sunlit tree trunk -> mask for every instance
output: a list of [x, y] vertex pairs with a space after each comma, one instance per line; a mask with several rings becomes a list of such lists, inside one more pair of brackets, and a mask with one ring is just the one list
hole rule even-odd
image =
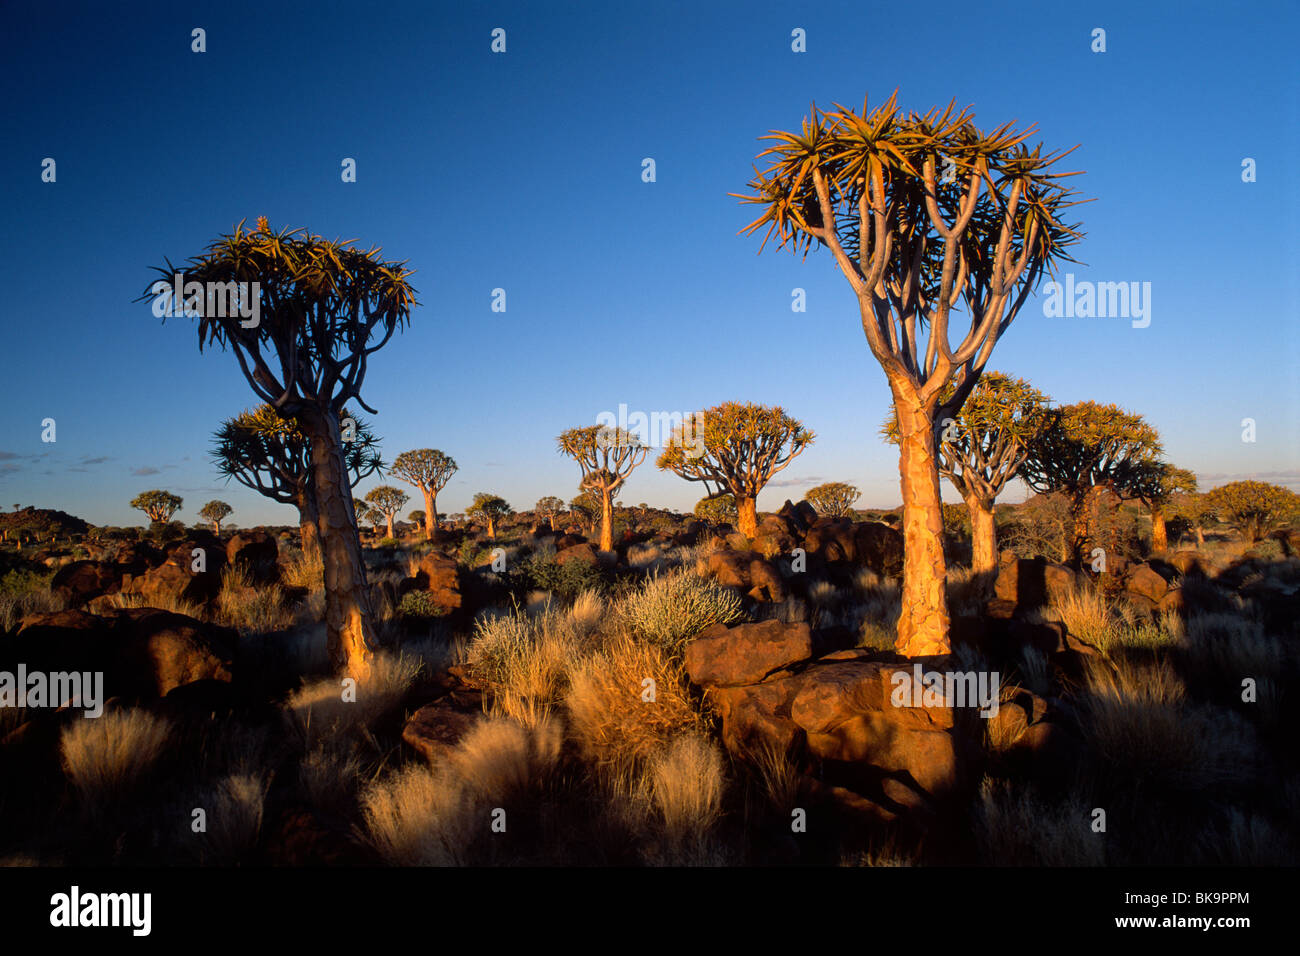
[[299, 511], [300, 525], [300, 543], [305, 556], [319, 558], [321, 554], [318, 522], [319, 517], [314, 494], [308, 484], [298, 493], [296, 505]]
[[946, 655], [951, 652], [946, 594], [946, 565], [943, 550], [943, 524], [936, 445], [931, 412], [920, 405], [911, 388], [894, 388], [901, 436], [900, 473], [903, 505], [904, 559], [902, 599], [895, 649], [906, 657]]
[[613, 551], [613, 523], [612, 492], [605, 489], [602, 493], [602, 506], [600, 540], [600, 551]]
[[367, 673], [378, 643], [366, 580], [359, 536], [337, 418], [328, 414], [309, 414], [302, 423], [310, 434], [313, 479], [324, 568], [325, 609], [328, 649], [333, 666], [355, 677], [361, 677]]
[[972, 572], [978, 575], [995, 572], [997, 566], [997, 539], [993, 502], [981, 498], [977, 495], [971, 495], [966, 500], [972, 528]]
[[737, 529], [748, 538], [756, 537], [757, 531], [756, 497], [734, 495], [737, 509]]
[[435, 541], [438, 536], [438, 525], [436, 507], [436, 494], [428, 490], [424, 490], [425, 510], [425, 528], [426, 540]]
[[1157, 553], [1166, 551], [1168, 547], [1168, 542], [1166, 520], [1163, 510], [1158, 504], [1151, 508], [1152, 530], [1152, 550]]

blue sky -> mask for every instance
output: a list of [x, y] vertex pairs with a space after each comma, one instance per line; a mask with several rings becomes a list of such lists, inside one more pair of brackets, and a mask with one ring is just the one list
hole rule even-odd
[[[999, 345], [990, 366], [1028, 378], [1058, 401], [1113, 401], [1145, 416], [1161, 431], [1169, 458], [1213, 483], [1251, 475], [1300, 488], [1300, 293], [1297, 288], [1295, 4], [929, 4], [921, 21], [912, 8], [858, 3], [448, 4], [256, 3], [79, 5], [55, 2], [0, 5], [0, 64], [6, 93], [0, 133], [5, 411], [0, 426], [0, 501], [61, 508], [97, 523], [142, 523], [126, 502], [139, 491], [162, 486], [184, 496], [183, 520], [214, 496], [231, 502], [238, 524], [291, 523], [294, 512], [217, 478], [207, 459], [211, 431], [255, 400], [230, 353], [199, 351], [192, 322], [154, 319], [148, 304], [133, 303], [165, 256], [183, 261], [243, 218], [348, 238], [410, 262], [420, 302], [409, 328], [373, 358], [363, 391], [387, 459], [411, 447], [440, 447], [462, 468], [439, 500], [440, 510], [461, 511], [477, 491], [494, 491], [522, 510], [547, 493], [572, 498], [579, 469], [555, 451], [554, 436], [607, 410], [688, 411], [729, 399], [782, 405], [819, 436], [759, 499], [770, 510], [821, 480], [848, 480], [863, 488], [863, 507], [898, 504], [897, 453], [877, 436], [890, 399], [883, 374], [867, 349], [850, 289], [824, 250], [804, 261], [736, 233], [753, 215], [736, 201], [768, 129], [796, 128], [810, 104], [877, 102], [897, 88], [904, 107], [971, 103], [980, 126], [1034, 122], [1049, 149], [1074, 146], [1075, 186], [1098, 200], [1078, 209], [1086, 231], [1077, 280], [1151, 282], [1151, 326], [1135, 330], [1127, 319], [1050, 318], [1032, 301]], [[646, 463], [629, 478], [622, 500], [689, 509], [703, 491]], [[342, 158], [357, 160], [357, 183], [340, 181]], [[192, 28], [206, 29], [207, 53], [191, 53]], [[57, 183], [40, 182], [43, 158], [57, 160]], [[494, 27], [506, 29], [507, 53], [489, 51]], [[1256, 159], [1258, 181], [1241, 182], [1242, 158]], [[791, 312], [792, 288], [806, 289], [807, 312]], [[642, 158], [655, 158], [657, 182], [641, 182]], [[792, 29], [806, 30], [807, 53], [791, 52]], [[1106, 29], [1106, 53], [1090, 51], [1093, 28]], [[491, 311], [492, 289], [506, 289], [507, 312]], [[56, 419], [57, 442], [40, 441], [44, 418]], [[1242, 442], [1242, 418], [1255, 419], [1257, 441]]]

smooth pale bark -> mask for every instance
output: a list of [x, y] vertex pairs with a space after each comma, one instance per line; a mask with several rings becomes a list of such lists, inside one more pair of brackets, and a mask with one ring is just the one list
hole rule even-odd
[[386, 515], [386, 537], [390, 539], [395, 538], [393, 525], [394, 519], [393, 512]]
[[756, 498], [736, 495], [735, 499], [737, 510], [737, 529], [748, 538], [754, 538], [757, 534]]
[[364, 676], [369, 670], [378, 642], [365, 574], [359, 535], [337, 418], [330, 414], [309, 414], [300, 420], [310, 433], [314, 493], [318, 514], [318, 525], [324, 570], [325, 610], [328, 649], [333, 667], [357, 677]]
[[1154, 506], [1151, 511], [1152, 527], [1152, 546], [1153, 552], [1159, 553], [1168, 550], [1167, 524], [1163, 510], [1158, 506]]
[[948, 655], [951, 651], [946, 593], [946, 566], [943, 550], [943, 522], [935, 439], [931, 410], [921, 407], [909, 388], [902, 395], [897, 387], [894, 391], [900, 430], [900, 474], [903, 505], [904, 559], [902, 602], [895, 647], [900, 654], [909, 657]]
[[438, 536], [438, 527], [436, 505], [436, 493], [422, 488], [425, 504], [425, 528], [426, 540], [435, 541]]
[[602, 506], [600, 540], [600, 551], [613, 551], [613, 526], [612, 491], [602, 491]]
[[997, 567], [997, 539], [994, 515], [994, 503], [973, 495], [966, 499], [972, 530], [972, 572], [976, 574], [993, 573]]
[[1198, 524], [1195, 529], [1197, 543], [1198, 547], [1203, 547], [1205, 543], [1203, 527]]

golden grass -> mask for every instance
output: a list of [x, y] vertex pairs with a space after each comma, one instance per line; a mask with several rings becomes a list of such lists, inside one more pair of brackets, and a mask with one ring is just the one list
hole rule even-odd
[[366, 729], [385, 713], [397, 707], [420, 671], [423, 662], [411, 656], [381, 653], [376, 655], [369, 672], [355, 684], [355, 699], [349, 699], [353, 691], [339, 676], [328, 677], [306, 683], [292, 693], [284, 705], [287, 717], [302, 736], [308, 750], [312, 749], [323, 739], [350, 731]]
[[80, 718], [67, 725], [61, 733], [60, 746], [64, 771], [88, 807], [114, 802], [127, 793], [154, 764], [166, 748], [171, 730], [170, 721], [138, 709], [113, 709], [96, 718]]
[[207, 856], [219, 863], [237, 863], [253, 850], [261, 833], [268, 780], [260, 774], [239, 773], [226, 776], [219, 782], [210, 798], [205, 801], [207, 813], [207, 830], [202, 836]]

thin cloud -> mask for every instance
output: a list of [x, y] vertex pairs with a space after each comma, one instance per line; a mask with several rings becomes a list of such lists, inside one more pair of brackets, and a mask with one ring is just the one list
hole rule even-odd
[[828, 480], [819, 476], [812, 476], [805, 478], [794, 478], [794, 477], [769, 481], [767, 487], [783, 488], [788, 487], [800, 487], [806, 485], [812, 485], [824, 482]]
[[130, 474], [134, 476], [144, 476], [155, 475], [160, 473], [159, 469], [147, 466], [143, 466], [132, 470]]

